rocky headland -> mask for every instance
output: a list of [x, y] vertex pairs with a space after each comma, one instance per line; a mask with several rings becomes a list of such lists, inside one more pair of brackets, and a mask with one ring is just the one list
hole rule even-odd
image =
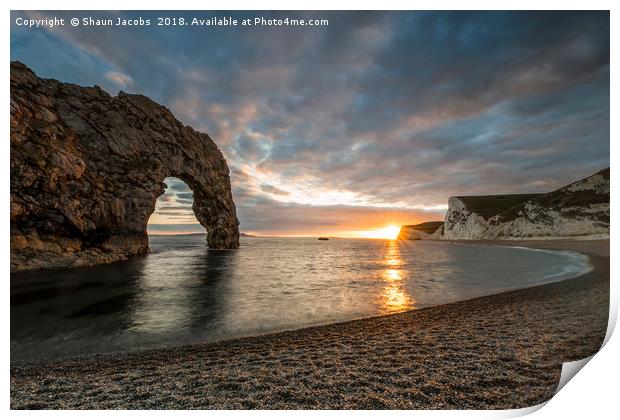
[[606, 168], [586, 178], [545, 194], [519, 194], [476, 196], [455, 196], [449, 198], [448, 207], [444, 222], [429, 222], [418, 225], [403, 226], [398, 239], [438, 239], [461, 240], [511, 239], [550, 238], [604, 238], [609, 237], [610, 221], [610, 169]]
[[420, 224], [412, 225], [402, 225], [397, 238], [397, 239], [402, 240], [408, 239], [410, 240], [433, 239], [435, 232], [443, 226], [444, 221], [433, 221], [429, 222], [425, 222]]
[[144, 96], [122, 93], [113, 97], [98, 87], [84, 87], [38, 77], [22, 63], [11, 62], [10, 200], [11, 216], [11, 270], [54, 269], [114, 262], [148, 251], [147, 222], [155, 207], [156, 199], [165, 191], [165, 177], [178, 177], [192, 189], [194, 197], [193, 209], [197, 219], [206, 228], [208, 245], [213, 248], [237, 248], [239, 243], [238, 221], [232, 196], [228, 167], [222, 154], [209, 136], [179, 122], [169, 110]]

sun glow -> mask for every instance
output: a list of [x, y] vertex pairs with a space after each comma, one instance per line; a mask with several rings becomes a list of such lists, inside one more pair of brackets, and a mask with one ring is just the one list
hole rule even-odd
[[395, 225], [388, 225], [388, 226], [378, 229], [366, 231], [361, 232], [362, 236], [366, 238], [383, 239], [388, 239], [392, 240], [396, 239], [400, 231], [400, 227]]
[[385, 250], [385, 260], [384, 262], [385, 268], [380, 276], [385, 283], [385, 287], [378, 299], [380, 301], [383, 313], [389, 313], [398, 312], [414, 308], [415, 306], [415, 300], [409, 294], [405, 284], [408, 274], [405, 268], [405, 264], [401, 257], [399, 242], [387, 242]]

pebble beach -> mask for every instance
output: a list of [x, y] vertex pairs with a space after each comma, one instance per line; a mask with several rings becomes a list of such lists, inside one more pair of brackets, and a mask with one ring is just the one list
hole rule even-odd
[[593, 354], [601, 347], [607, 328], [609, 301], [609, 240], [575, 241], [562, 240], [544, 241], [523, 241], [484, 242], [490, 245], [497, 244], [582, 252], [589, 257], [593, 270], [578, 277], [554, 283], [401, 313], [285, 332], [213, 343], [122, 354], [96, 355], [49, 361], [11, 362], [11, 409], [506, 409], [533, 406], [552, 398], [558, 384], [563, 362], [581, 359]]

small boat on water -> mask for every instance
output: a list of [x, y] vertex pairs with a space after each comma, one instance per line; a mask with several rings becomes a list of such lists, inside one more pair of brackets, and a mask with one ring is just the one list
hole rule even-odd
[[330, 239], [327, 237], [319, 237], [318, 240], [321, 240], [326, 241]]

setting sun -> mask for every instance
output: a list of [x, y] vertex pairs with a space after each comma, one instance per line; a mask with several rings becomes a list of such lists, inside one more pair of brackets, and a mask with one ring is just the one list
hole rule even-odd
[[381, 228], [373, 230], [365, 231], [363, 233], [363, 237], [369, 238], [382, 239], [388, 239], [392, 240], [396, 239], [400, 231], [400, 227], [395, 225], [388, 225], [388, 226]]

